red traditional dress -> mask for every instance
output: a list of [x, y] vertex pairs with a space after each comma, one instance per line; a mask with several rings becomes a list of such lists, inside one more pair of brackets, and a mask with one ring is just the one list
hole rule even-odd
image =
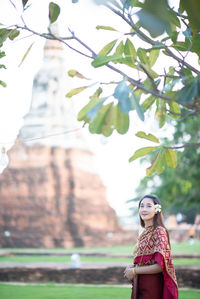
[[160, 226], [156, 227], [152, 226], [145, 229], [138, 239], [138, 242], [135, 248], [134, 253], [134, 264], [137, 266], [145, 265], [149, 265], [157, 263], [162, 267], [163, 272], [156, 274], [145, 274], [137, 275], [133, 282], [132, 294], [131, 299], [178, 299], [178, 290], [174, 267], [172, 260], [170, 248], [168, 241], [166, 232], [165, 228]]

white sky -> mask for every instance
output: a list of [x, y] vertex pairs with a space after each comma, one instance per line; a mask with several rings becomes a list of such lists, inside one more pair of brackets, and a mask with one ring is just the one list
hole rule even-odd
[[[12, 42], [8, 42], [5, 49], [7, 55], [5, 59], [1, 59], [1, 63], [5, 62], [8, 70], [1, 70], [0, 78], [8, 84], [7, 88], [0, 87], [0, 143], [5, 145], [8, 150], [12, 146], [12, 142], [16, 137], [20, 128], [23, 124], [23, 117], [28, 111], [30, 105], [32, 81], [35, 74], [41, 66], [44, 40], [34, 37]], [[150, 145], [148, 141], [140, 140], [134, 134], [141, 129], [148, 133], [153, 131], [157, 133], [156, 125], [149, 122], [142, 123], [134, 113], [135, 120], [127, 134], [121, 135], [114, 133], [103, 145], [101, 136], [91, 135], [89, 139], [91, 146], [96, 154], [97, 168], [107, 188], [108, 200], [119, 216], [126, 215], [129, 213], [125, 201], [135, 196], [135, 190], [141, 178], [145, 176], [145, 165], [140, 165], [138, 160], [129, 164], [128, 159], [138, 147]], [[113, 32], [98, 31], [95, 29], [96, 25], [110, 25], [122, 31], [130, 30], [117, 18], [113, 17], [107, 9], [100, 6], [95, 6], [91, 0], [80, 0], [78, 4], [72, 4], [70, 0], [65, 0], [66, 5], [61, 12], [60, 18], [63, 25], [62, 34], [66, 36], [68, 25], [75, 33], [75, 34], [88, 44], [97, 52], [108, 42], [114, 40]], [[100, 69], [93, 69], [87, 59], [83, 58], [71, 51], [65, 49], [69, 55], [68, 68], [66, 71], [73, 68], [86, 75], [102, 81], [108, 81], [120, 78], [105, 67]], [[47, 11], [49, 0], [34, 0], [32, 7], [28, 9], [24, 18], [29, 27], [37, 31], [46, 32], [46, 27], [48, 23], [48, 15]], [[0, 23], [7, 24], [19, 23], [19, 16], [8, 0], [1, 0], [0, 5]], [[73, 87], [83, 86], [82, 82], [69, 78], [69, 83], [66, 89], [66, 93]], [[26, 50], [30, 45], [34, 41], [33, 47], [21, 67], [18, 66]], [[13, 0], [20, 11], [20, 6], [21, 0]], [[63, 4], [62, 0], [54, 2]], [[80, 97], [77, 97], [77, 101], [81, 102]]]

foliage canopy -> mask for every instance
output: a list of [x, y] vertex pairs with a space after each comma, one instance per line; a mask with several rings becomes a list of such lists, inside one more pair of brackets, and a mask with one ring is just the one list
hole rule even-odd
[[[24, 21], [23, 14], [29, 7], [29, 0], [22, 1], [23, 9], [21, 17], [21, 24], [16, 24], [10, 27], [1, 24], [0, 33], [0, 48], [7, 39], [14, 40], [25, 30], [43, 38], [57, 40], [69, 47], [72, 40], [78, 43], [77, 48], [71, 47], [73, 51], [88, 58], [95, 69], [104, 66], [119, 74], [122, 79], [118, 82], [111, 81], [106, 83], [113, 86], [113, 93], [108, 95], [104, 94], [104, 84], [98, 83], [96, 92], [90, 96], [88, 103], [81, 110], [78, 115], [78, 120], [88, 124], [89, 132], [109, 136], [116, 130], [120, 134], [124, 134], [128, 131], [130, 122], [134, 120], [132, 112], [136, 112], [141, 121], [145, 121], [145, 117], [148, 112], [158, 121], [160, 129], [169, 121], [173, 126], [175, 122], [183, 122], [185, 118], [189, 118], [198, 123], [200, 118], [200, 72], [199, 68], [200, 48], [200, 21], [199, 17], [200, 5], [199, 0], [184, 0], [176, 1], [176, 7], [172, 6], [167, 0], [92, 0], [98, 5], [103, 5], [115, 15], [126, 23], [129, 27], [129, 31], [122, 34], [120, 30], [106, 24], [96, 26], [97, 30], [103, 30], [118, 33], [120, 37], [112, 39], [108, 44], [102, 46], [98, 53], [91, 48], [73, 32], [69, 29], [69, 35], [65, 37], [55, 36], [51, 31], [50, 25], [46, 34], [33, 31]], [[138, 132], [136, 137], [146, 139], [156, 145], [141, 148], [130, 157], [129, 161], [148, 155], [152, 155], [152, 162], [145, 172], [148, 178], [156, 173], [161, 174], [165, 167], [176, 168], [177, 164], [177, 150], [182, 147], [200, 147], [199, 136], [191, 143], [185, 143], [173, 146], [173, 141], [161, 141], [149, 132]], [[53, 2], [49, 2], [49, 25], [59, 20], [60, 6]], [[70, 98], [89, 88], [92, 84], [85, 86], [78, 87], [67, 92], [66, 97]], [[69, 76], [80, 79], [87, 79], [78, 70], [69, 70]], [[5, 55], [4, 51], [0, 51], [0, 59]], [[168, 57], [166, 65], [163, 63], [164, 57]], [[25, 58], [30, 50], [31, 45], [23, 57]], [[6, 86], [5, 82], [0, 81], [1, 86]], [[0, 68], [6, 68], [1, 63]], [[74, 4], [79, 0], [72, 0]], [[79, 50], [80, 44], [83, 50]], [[14, 1], [10, 1], [14, 6]]]

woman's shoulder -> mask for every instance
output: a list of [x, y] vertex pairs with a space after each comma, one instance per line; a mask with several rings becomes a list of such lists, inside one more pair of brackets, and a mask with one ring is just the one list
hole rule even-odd
[[156, 226], [155, 230], [154, 231], [154, 235], [156, 235], [163, 236], [161, 235], [166, 236], [167, 233], [165, 228], [161, 226]]

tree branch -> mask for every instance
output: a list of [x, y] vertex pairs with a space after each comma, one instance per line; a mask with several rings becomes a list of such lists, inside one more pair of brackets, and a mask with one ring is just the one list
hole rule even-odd
[[170, 149], [178, 149], [190, 147], [199, 147], [200, 145], [200, 143], [188, 143], [178, 146], [166, 146], [163, 148]]
[[126, 18], [121, 12], [116, 10], [109, 5], [106, 6], [111, 10], [111, 11], [119, 16], [133, 28], [138, 36], [139, 36], [139, 38], [153, 46], [159, 46], [164, 48], [167, 53], [177, 61], [191, 70], [197, 74], [200, 74], [200, 71], [195, 68], [185, 61], [177, 56], [164, 44], [160, 42], [156, 41], [153, 40], [144, 33], [133, 23], [132, 18], [129, 14], [129, 19]]
[[[71, 31], [72, 36], [68, 37], [58, 37], [52, 34], [51, 32], [47, 33], [39, 33], [31, 29], [26, 26], [15, 25], [16, 28], [29, 31], [35, 35], [39, 36], [46, 39], [57, 40], [63, 43], [72, 50], [76, 52], [81, 55], [91, 59], [98, 57], [98, 55], [87, 45], [77, 37], [76, 38], [75, 34]], [[147, 93], [151, 94], [166, 101], [170, 102], [172, 99], [157, 89], [155, 90], [151, 90], [145, 87], [141, 82], [134, 79], [128, 76], [124, 72], [108, 63], [105, 66], [120, 74], [124, 77], [128, 79], [127, 80], [138, 88], [142, 90]], [[92, 56], [86, 54], [76, 49], [68, 44], [65, 40], [75, 40], [85, 48], [89, 51], [91, 52]], [[180, 103], [178, 103], [190, 109], [195, 109], [197, 108], [192, 105], [187, 105]]]
[[68, 37], [57, 37], [55, 36], [51, 33], [39, 33], [31, 29], [26, 26], [14, 25], [14, 27], [19, 29], [28, 31], [32, 33], [37, 36], [39, 36], [43, 38], [53, 40], [57, 40], [63, 43], [72, 50], [83, 56], [87, 57], [88, 58], [94, 58], [84, 53], [69, 45], [66, 41], [67, 40], [71, 40], [75, 39], [74, 36]]

